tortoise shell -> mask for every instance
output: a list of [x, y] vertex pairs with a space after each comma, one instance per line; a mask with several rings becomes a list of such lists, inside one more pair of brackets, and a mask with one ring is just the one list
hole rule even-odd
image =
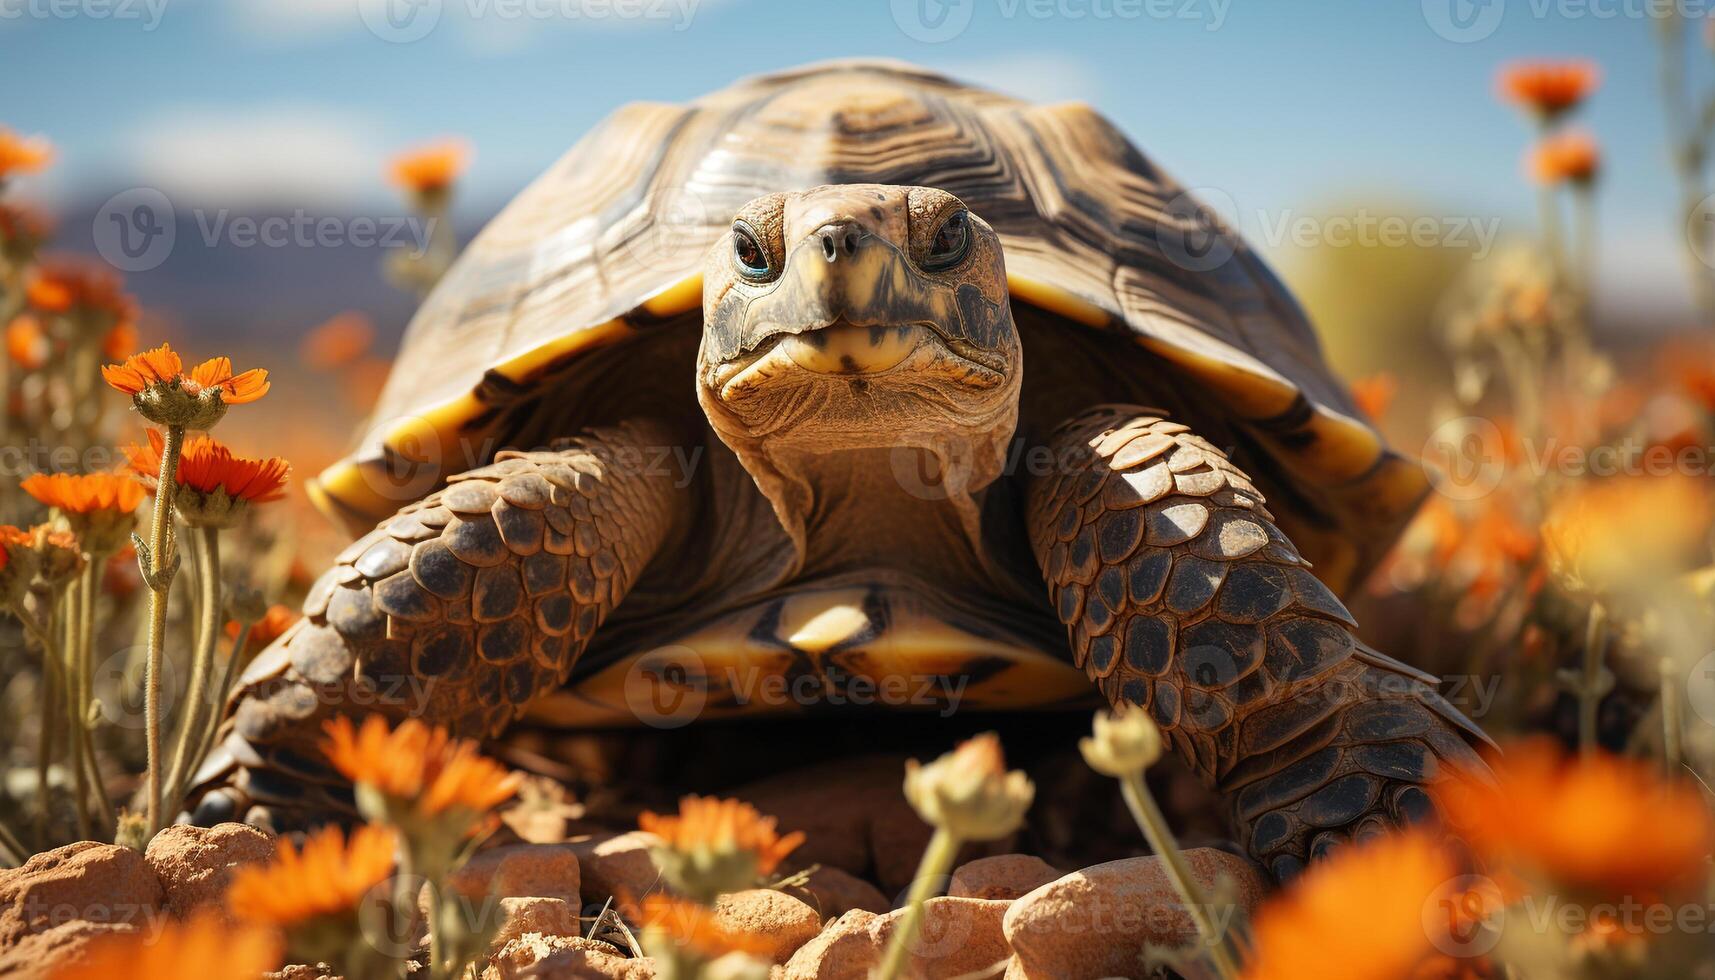
[[1386, 447], [1330, 371], [1304, 313], [1258, 257], [1096, 112], [1084, 104], [1037, 106], [900, 63], [844, 60], [748, 79], [684, 106], [637, 102], [617, 110], [511, 202], [465, 250], [414, 317], [366, 432], [350, 455], [324, 472], [311, 491], [323, 508], [362, 529], [472, 464], [470, 445], [501, 446], [518, 437], [514, 408], [592, 360], [590, 352], [634, 339], [677, 317], [699, 319], [702, 259], [744, 203], [763, 194], [824, 184], [865, 182], [937, 186], [958, 196], [1001, 235], [1013, 301], [1068, 330], [1093, 330], [1132, 338], [1140, 373], [1167, 365], [1214, 398], [1270, 471], [1283, 524], [1328, 583], [1342, 590], [1376, 560], [1428, 488], [1420, 466]]

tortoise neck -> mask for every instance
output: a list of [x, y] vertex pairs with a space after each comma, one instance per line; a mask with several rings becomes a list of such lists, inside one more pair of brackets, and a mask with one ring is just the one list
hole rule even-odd
[[852, 449], [823, 453], [789, 452], [776, 456], [774, 461], [797, 489], [794, 511], [802, 524], [802, 574], [821, 575], [868, 569], [892, 569], [938, 583], [970, 582], [986, 577], [979, 517], [980, 501], [967, 492], [945, 491], [939, 478], [944, 462], [928, 449], [902, 447], [889, 449]]

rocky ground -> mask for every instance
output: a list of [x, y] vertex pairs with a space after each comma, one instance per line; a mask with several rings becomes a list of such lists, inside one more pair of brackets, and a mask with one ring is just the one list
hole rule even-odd
[[[900, 915], [893, 907], [902, 897], [930, 833], [900, 797], [898, 761], [877, 758], [774, 777], [733, 792], [808, 837], [789, 863], [787, 884], [724, 896], [716, 911], [725, 926], [764, 937], [777, 978], [863, 978], [878, 962]], [[965, 854], [941, 898], [931, 899], [911, 966], [920, 977], [1088, 978], [1145, 975], [1144, 946], [1173, 948], [1193, 939], [1193, 928], [1154, 857], [1129, 857], [1078, 868], [1014, 850], [1030, 842], [1010, 841]], [[538, 792], [508, 816], [507, 825], [450, 883], [462, 894], [497, 896], [503, 921], [484, 980], [653, 977], [654, 963], [613, 943], [584, 937], [612, 896], [641, 897], [658, 885], [646, 833], [592, 820], [586, 808]], [[93, 938], [114, 931], [145, 930], [208, 906], [217, 906], [234, 867], [271, 858], [275, 843], [254, 828], [229, 823], [215, 828], [172, 827], [155, 838], [144, 853], [87, 841], [36, 855], [23, 868], [0, 872], [0, 976], [34, 977], [79, 956]], [[1223, 878], [1240, 908], [1254, 908], [1266, 886], [1254, 865], [1224, 850], [1201, 846], [1187, 852], [1194, 871], [1208, 886]], [[320, 971], [302, 966], [280, 974], [293, 980], [316, 980]]]

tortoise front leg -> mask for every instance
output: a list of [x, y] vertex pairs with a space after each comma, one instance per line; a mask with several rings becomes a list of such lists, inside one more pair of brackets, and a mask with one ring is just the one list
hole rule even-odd
[[349, 791], [321, 759], [322, 724], [335, 715], [379, 712], [397, 719], [411, 716], [471, 737], [494, 733], [519, 716], [532, 699], [563, 684], [579, 654], [666, 540], [685, 504], [682, 475], [649, 465], [649, 448], [675, 444], [664, 427], [651, 423], [629, 423], [582, 436], [555, 452], [501, 452], [491, 465], [453, 477], [446, 488], [406, 507], [346, 550], [305, 600], [304, 619], [249, 665], [227, 707], [220, 746], [201, 772], [192, 799], [197, 823], [242, 819], [283, 829], [321, 822], [351, 807]]
[[1135, 406], [1102, 406], [1064, 424], [1053, 437], [1054, 472], [1033, 482], [1029, 496], [1030, 538], [1059, 618], [1068, 628], [1073, 655], [1110, 701], [1145, 705], [1179, 754], [1206, 784], [1224, 793], [1248, 853], [1282, 879], [1348, 838], [1363, 838], [1432, 811], [1424, 787], [1453, 766], [1481, 766], [1470, 744], [1482, 734], [1436, 692], [1435, 679], [1371, 650], [1354, 637], [1351, 616], [1275, 526], [1260, 493], [1224, 454], [1183, 426]]

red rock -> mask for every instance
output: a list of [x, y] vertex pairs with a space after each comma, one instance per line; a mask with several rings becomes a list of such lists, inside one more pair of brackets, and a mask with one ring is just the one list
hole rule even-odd
[[954, 870], [948, 890], [949, 896], [1009, 900], [1019, 898], [1040, 886], [1061, 877], [1061, 872], [1034, 855], [1007, 854], [983, 858], [964, 864]]
[[74, 921], [126, 924], [141, 928], [150, 928], [164, 911], [165, 897], [161, 884], [140, 853], [129, 848], [86, 841], [69, 845], [32, 856], [20, 869], [0, 870], [0, 947], [10, 947], [26, 936]]
[[660, 844], [660, 838], [640, 830], [604, 838], [598, 836], [568, 843], [581, 869], [581, 890], [591, 904], [601, 904], [611, 897], [617, 899], [623, 895], [636, 901], [659, 885], [659, 873], [649, 855], [649, 848]]
[[[906, 976], [928, 980], [975, 975], [998, 975], [1009, 956], [1001, 924], [1010, 902], [970, 898], [938, 897], [925, 902], [923, 920], [906, 963]], [[893, 932], [904, 913], [900, 909], [879, 916], [858, 909], [847, 913], [800, 949], [786, 964], [785, 980], [865, 980], [882, 959]]]
[[582, 927], [577, 908], [562, 899], [541, 897], [503, 897], [498, 900], [501, 923], [493, 941], [494, 946], [500, 947], [529, 933], [545, 936], [581, 937]]
[[527, 934], [509, 941], [494, 956], [482, 976], [484, 980], [624, 980], [652, 980], [657, 975], [653, 958], [627, 958], [618, 949], [607, 943], [579, 937]]
[[494, 848], [477, 853], [447, 880], [448, 886], [462, 894], [470, 896], [494, 895], [513, 898], [536, 897], [561, 899], [576, 907], [580, 905], [581, 872], [574, 846], [566, 844], [531, 844], [525, 843]]
[[768, 949], [757, 952], [759, 957], [771, 963], [785, 963], [798, 948], [819, 933], [822, 919], [815, 909], [798, 899], [777, 890], [754, 889], [719, 896], [714, 906], [716, 923], [727, 931], [746, 934], [766, 941]]
[[[872, 862], [870, 827], [879, 819], [891, 823], [905, 816], [921, 825], [902, 796], [905, 760], [904, 756], [872, 756], [832, 762], [787, 772], [740, 788], [731, 795], [754, 804], [762, 813], [777, 817], [780, 832], [803, 831], [807, 839], [791, 854], [794, 866], [825, 865], [860, 875], [870, 870]], [[912, 860], [922, 852], [920, 843]]]
[[148, 928], [125, 924], [98, 923], [77, 920], [24, 936], [17, 942], [0, 949], [0, 976], [13, 980], [46, 980], [62, 969], [75, 965], [86, 954], [92, 943], [111, 935], [135, 932]]
[[150, 841], [144, 856], [163, 888], [168, 909], [174, 916], [182, 918], [201, 908], [214, 907], [225, 916], [224, 897], [234, 871], [240, 867], [266, 863], [274, 857], [277, 847], [275, 839], [253, 827], [236, 823], [224, 823], [211, 828], [176, 825], [164, 829]]
[[871, 970], [882, 962], [884, 948], [870, 928], [881, 916], [861, 909], [846, 912], [798, 949], [785, 966], [783, 975], [786, 980], [867, 980]]
[[891, 906], [887, 899], [874, 885], [843, 870], [830, 866], [820, 866], [807, 875], [805, 884], [783, 889], [817, 910], [824, 922], [832, 920], [853, 909], [861, 909], [879, 914], [889, 911]]
[[[1156, 856], [1111, 861], [1075, 872], [1048, 883], [1011, 903], [1002, 927], [1015, 958], [1007, 976], [1061, 980], [1087, 980], [1133, 973], [1146, 944], [1173, 949], [1197, 941], [1195, 928]], [[1239, 910], [1247, 914], [1259, 904], [1267, 889], [1265, 879], [1254, 863], [1213, 848], [1197, 848], [1183, 852], [1193, 875], [1213, 898], [1216, 879], [1224, 875], [1230, 882], [1230, 896]]]

